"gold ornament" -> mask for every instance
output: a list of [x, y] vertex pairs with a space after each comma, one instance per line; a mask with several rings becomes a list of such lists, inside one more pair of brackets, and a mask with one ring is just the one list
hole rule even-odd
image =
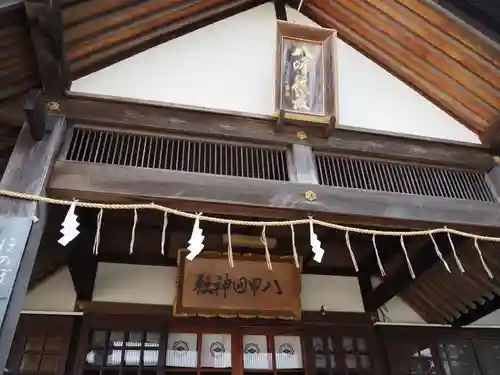
[[316, 194], [312, 191], [306, 191], [304, 194], [305, 199], [309, 201], [315, 201], [316, 199]]
[[306, 140], [307, 138], [307, 133], [303, 131], [300, 131], [296, 133], [296, 135], [297, 139], [302, 140]]
[[47, 108], [51, 111], [59, 111], [60, 109], [60, 104], [57, 102], [49, 102], [47, 106]]

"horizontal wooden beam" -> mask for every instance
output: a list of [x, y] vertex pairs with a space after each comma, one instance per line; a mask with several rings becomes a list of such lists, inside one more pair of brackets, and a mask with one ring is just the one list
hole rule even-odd
[[61, 111], [75, 123], [104, 125], [113, 128], [143, 130], [231, 139], [237, 139], [264, 144], [274, 143], [281, 144], [302, 143], [315, 149], [360, 155], [372, 158], [379, 158], [453, 167], [488, 171], [495, 164], [487, 149], [480, 145], [470, 145], [390, 134], [379, 134], [344, 128], [341, 123], [327, 140], [323, 137], [320, 130], [308, 129], [308, 139], [304, 141], [297, 140], [297, 131], [302, 130], [289, 125], [279, 134], [273, 131], [276, 120], [269, 116], [258, 116], [235, 112], [216, 112], [190, 107], [153, 102], [137, 101], [105, 97], [98, 97], [74, 93], [61, 101]]
[[[185, 204], [180, 206], [191, 211], [216, 212], [225, 214], [257, 216], [262, 213], [276, 217], [304, 217], [311, 214], [332, 219], [336, 221], [348, 221], [361, 222], [365, 225], [395, 225], [400, 224], [411, 227], [440, 227], [446, 225], [453, 227], [500, 228], [500, 212], [498, 204], [469, 201], [455, 200], [445, 198], [405, 195], [381, 192], [374, 192], [299, 183], [240, 178], [171, 171], [163, 171], [121, 166], [59, 161], [54, 168], [49, 188], [52, 196], [83, 199], [95, 201], [104, 200], [123, 202], [151, 201], [162, 202], [178, 207], [180, 202], [191, 204], [189, 209]], [[316, 194], [316, 201], [305, 200], [304, 193], [310, 190]]]
[[[99, 315], [134, 315], [147, 317], [153, 315], [160, 315], [177, 326], [181, 325], [202, 327], [220, 325], [226, 327], [236, 327], [240, 328], [242, 325], [242, 319], [215, 318], [207, 319], [200, 319], [196, 317], [173, 317], [173, 306], [167, 305], [156, 305], [116, 302], [84, 301], [78, 303], [81, 310], [90, 316], [86, 320], [94, 327], [99, 326], [102, 319]], [[339, 326], [347, 326], [372, 327], [374, 321], [374, 315], [365, 313], [351, 312], [343, 312], [325, 311], [324, 313], [317, 311], [302, 311], [301, 325], [327, 326], [331, 329], [333, 323]], [[245, 326], [278, 327], [297, 326], [297, 322], [288, 320], [255, 319], [249, 318], [243, 321]]]

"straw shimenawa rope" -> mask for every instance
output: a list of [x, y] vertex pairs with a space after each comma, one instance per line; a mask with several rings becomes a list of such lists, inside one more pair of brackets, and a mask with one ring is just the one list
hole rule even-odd
[[[296, 220], [274, 221], [252, 221], [228, 219], [208, 216], [201, 216], [199, 220], [226, 225], [229, 224], [241, 226], [266, 227], [279, 227], [284, 226], [310, 224], [312, 219], [313, 224], [341, 231], [350, 232], [360, 234], [399, 237], [422, 236], [443, 233], [447, 233], [456, 235], [481, 241], [500, 242], [500, 237], [478, 235], [446, 227], [414, 231], [388, 231], [360, 228], [342, 225], [309, 218]], [[0, 196], [59, 205], [64, 205], [69, 206], [74, 203], [77, 207], [98, 209], [105, 210], [154, 210], [161, 211], [165, 213], [193, 219], [197, 218], [198, 214], [181, 211], [153, 203], [145, 204], [119, 204], [97, 203], [57, 199], [35, 195], [4, 190], [0, 190]]]
[[298, 256], [296, 251], [294, 225], [313, 224], [345, 232], [346, 244], [350, 253], [355, 270], [358, 271], [358, 267], [354, 253], [351, 247], [349, 233], [351, 232], [361, 234], [372, 235], [372, 240], [382, 277], [386, 276], [378, 251], [375, 236], [379, 235], [396, 237], [400, 237], [400, 241], [407, 263], [410, 274], [412, 278], [416, 277], [407, 252], [404, 240], [405, 236], [429, 235], [434, 245], [436, 252], [448, 271], [451, 271], [438, 248], [432, 234], [446, 233], [456, 262], [461, 272], [465, 272], [456, 252], [451, 236], [453, 234], [468, 238], [474, 239], [474, 244], [484, 268], [490, 278], [494, 277], [487, 265], [479, 246], [478, 241], [500, 242], [500, 238], [478, 235], [453, 229], [447, 227], [416, 231], [385, 231], [359, 228], [341, 225], [318, 220], [311, 218], [298, 220], [276, 221], [251, 221], [226, 219], [201, 215], [177, 210], [153, 203], [147, 204], [114, 204], [83, 202], [76, 200], [70, 201], [4, 190], [0, 190], [0, 196], [59, 205], [76, 206], [86, 208], [99, 209], [96, 226], [96, 233], [92, 252], [97, 255], [99, 247], [103, 210], [134, 210], [134, 221], [129, 251], [132, 255], [135, 241], [135, 231], [138, 219], [137, 211], [141, 209], [162, 211], [164, 215], [161, 250], [164, 255], [165, 232], [169, 214], [194, 219], [196, 223], [201, 220], [226, 225], [228, 230], [228, 258], [230, 266], [234, 268], [231, 239], [231, 225], [262, 227], [261, 241], [265, 248], [266, 261], [268, 269], [272, 270], [271, 258], [267, 242], [266, 227], [290, 226], [292, 233], [292, 241], [293, 253], [296, 266], [299, 267]]

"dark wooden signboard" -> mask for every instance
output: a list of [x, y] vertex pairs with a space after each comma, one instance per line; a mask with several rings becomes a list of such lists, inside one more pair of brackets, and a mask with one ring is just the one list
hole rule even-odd
[[301, 269], [296, 267], [292, 258], [272, 258], [273, 271], [267, 268], [264, 256], [257, 255], [241, 256], [234, 256], [235, 268], [230, 268], [227, 256], [206, 252], [199, 255], [192, 261], [184, 259], [186, 253], [183, 249], [180, 254], [178, 270], [179, 274], [179, 281], [177, 298], [174, 310], [176, 315], [202, 315], [252, 317], [274, 317], [300, 320], [301, 314], [300, 294], [301, 290]]

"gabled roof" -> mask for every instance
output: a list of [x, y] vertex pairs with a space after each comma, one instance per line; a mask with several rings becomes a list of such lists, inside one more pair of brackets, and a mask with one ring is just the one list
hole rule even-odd
[[[400, 0], [388, 2], [376, 0], [308, 0], [303, 3], [301, 11], [321, 25], [337, 29], [341, 38], [408, 83], [444, 110], [473, 130], [480, 133], [497, 119], [500, 114], [500, 47], [442, 9], [418, 0]], [[97, 1], [76, 2], [68, 0], [62, 2], [62, 18], [64, 26], [64, 36], [70, 69], [75, 78], [109, 65], [126, 57], [207, 24], [265, 2], [248, 0], [160, 1], [155, 0], [138, 3], [134, 1]]]
[[[305, 0], [300, 11], [321, 25], [337, 29], [341, 38], [365, 54], [416, 89], [441, 108], [452, 115], [471, 129], [480, 134], [500, 116], [500, 46], [495, 43], [430, 1], [412, 0], [397, 0], [389, 2], [373, 0]], [[139, 2], [132, 0], [59, 0], [63, 30], [64, 47], [72, 80], [110, 65], [151, 47], [208, 24], [266, 2], [261, 0], [152, 0]], [[33, 54], [23, 4], [17, 1], [0, 11], [0, 67], [5, 67], [0, 75], [0, 100], [39, 84], [36, 60]], [[299, 1], [288, 1], [294, 7]]]

